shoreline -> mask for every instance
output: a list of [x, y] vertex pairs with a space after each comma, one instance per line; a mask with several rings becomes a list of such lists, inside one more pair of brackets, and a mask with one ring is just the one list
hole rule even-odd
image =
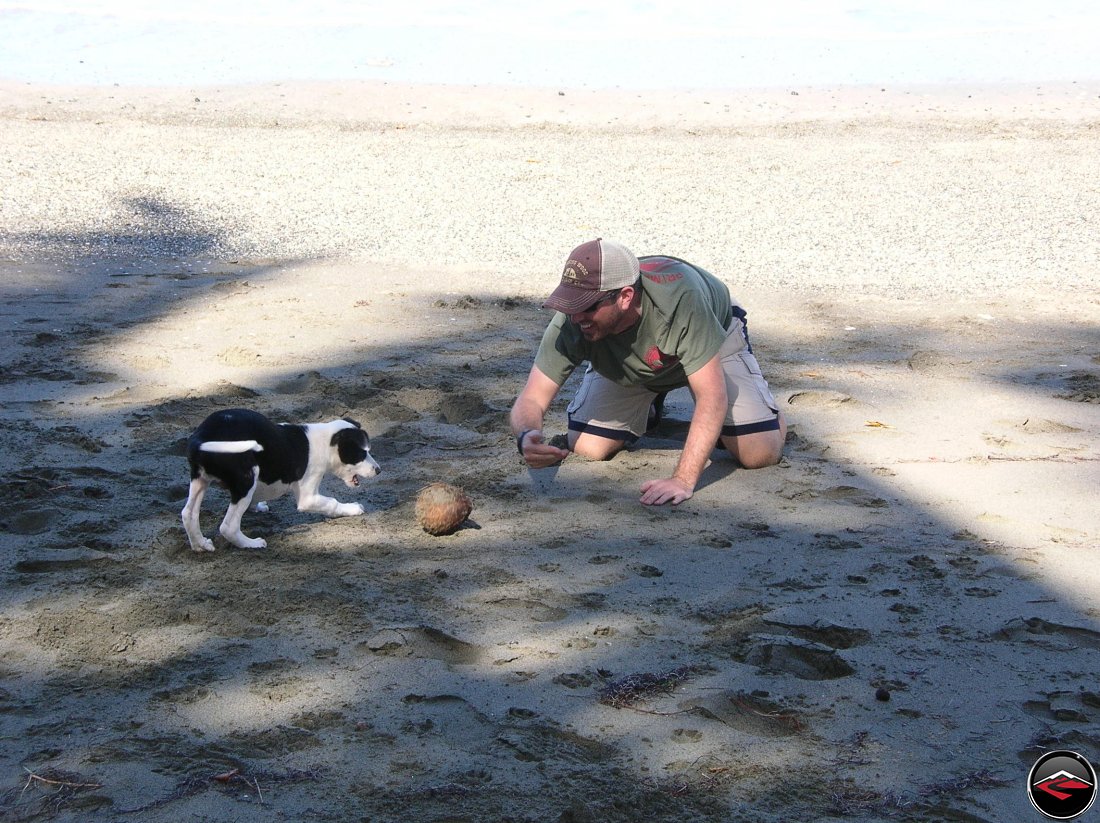
[[824, 86], [793, 85], [775, 88], [650, 90], [557, 88], [553, 87], [390, 83], [383, 81], [294, 81], [231, 85], [129, 86], [87, 86], [49, 85], [0, 79], [0, 117], [33, 117], [52, 115], [75, 120], [115, 117], [155, 123], [178, 122], [194, 125], [314, 125], [387, 124], [448, 128], [545, 127], [629, 129], [730, 129], [810, 122], [884, 122], [909, 124], [958, 120], [1082, 124], [1100, 121], [1100, 80], [1064, 83]]

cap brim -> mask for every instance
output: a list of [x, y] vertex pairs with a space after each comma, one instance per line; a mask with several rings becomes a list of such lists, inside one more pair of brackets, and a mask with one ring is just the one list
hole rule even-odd
[[560, 284], [542, 306], [567, 314], [581, 313], [610, 292], [579, 288], [566, 284]]

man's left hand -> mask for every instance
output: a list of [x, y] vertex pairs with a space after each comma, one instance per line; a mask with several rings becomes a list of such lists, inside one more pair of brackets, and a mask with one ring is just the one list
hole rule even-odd
[[676, 505], [692, 497], [693, 489], [685, 483], [674, 477], [664, 479], [647, 481], [642, 485], [640, 502], [645, 505], [661, 505], [668, 503]]

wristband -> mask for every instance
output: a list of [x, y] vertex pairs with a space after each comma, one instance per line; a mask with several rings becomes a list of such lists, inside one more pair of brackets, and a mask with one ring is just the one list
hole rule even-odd
[[517, 438], [517, 448], [520, 455], [523, 456], [523, 442], [525, 437], [532, 432], [537, 430], [532, 429], [528, 429], [522, 431]]

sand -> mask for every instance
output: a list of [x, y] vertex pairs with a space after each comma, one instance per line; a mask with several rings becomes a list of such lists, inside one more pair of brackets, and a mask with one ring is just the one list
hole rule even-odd
[[[1066, 747], [1100, 763], [1100, 520], [1095, 499], [1100, 483], [1100, 187], [1100, 95], [1094, 85], [1000, 89], [799, 89], [707, 94], [334, 84], [212, 89], [66, 89], [10, 84], [0, 87], [0, 321], [4, 327], [0, 531], [0, 818], [5, 820], [738, 821], [839, 820], [996, 821], [1032, 819], [1026, 773], [1044, 750]], [[722, 277], [748, 309], [756, 352], [791, 425], [782, 464], [749, 473], [716, 452], [693, 499], [676, 508], [639, 505], [641, 482], [671, 472], [690, 416], [690, 397], [674, 394], [659, 432], [606, 464], [572, 458], [556, 469], [530, 473], [519, 460], [505, 420], [549, 315], [539, 307], [570, 247], [597, 234], [697, 262]], [[289, 497], [245, 518], [245, 533], [266, 538], [268, 549], [190, 553], [178, 519], [188, 488], [184, 438], [212, 409], [245, 405], [287, 422], [353, 417], [367, 427], [383, 474], [355, 491], [329, 481], [329, 494], [365, 505], [365, 516], [333, 520], [296, 512]], [[431, 537], [414, 522], [415, 492], [436, 479], [462, 486], [475, 502], [470, 521], [452, 536]], [[212, 492], [203, 528], [213, 535], [228, 498]], [[547, 433], [561, 432], [572, 381], [549, 415]]]

